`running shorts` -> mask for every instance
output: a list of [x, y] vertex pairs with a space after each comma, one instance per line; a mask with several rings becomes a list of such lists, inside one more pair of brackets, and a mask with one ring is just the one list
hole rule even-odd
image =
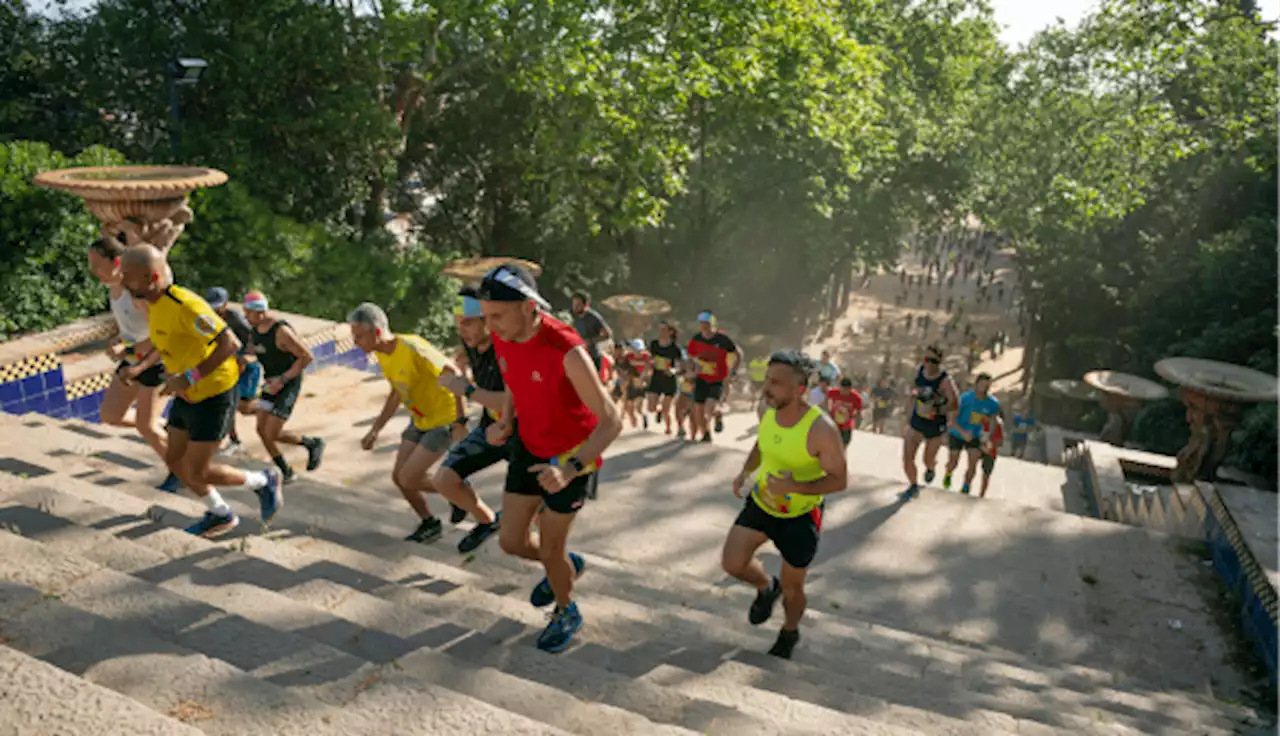
[[482, 424], [471, 430], [465, 438], [452, 446], [442, 466], [451, 469], [461, 478], [465, 479], [474, 474], [497, 463], [509, 459], [511, 440], [501, 446], [490, 445], [486, 438], [487, 426]]
[[272, 416], [285, 420], [290, 418], [296, 402], [300, 395], [302, 382], [302, 377], [298, 376], [284, 384], [278, 393], [271, 394], [263, 392], [259, 398], [257, 404], [258, 408]]
[[984, 475], [990, 476], [994, 469], [996, 461], [996, 456], [994, 455], [983, 453], [981, 460], [981, 467]]
[[167, 420], [167, 429], [186, 432], [192, 442], [219, 442], [228, 436], [233, 426], [237, 404], [236, 390], [234, 387], [222, 393], [192, 404], [181, 397], [175, 397], [170, 407]]
[[909, 426], [919, 432], [927, 439], [934, 439], [939, 437], [946, 431], [947, 423], [945, 418], [940, 420], [928, 419], [924, 419], [913, 413], [909, 421]]
[[675, 396], [678, 392], [677, 382], [675, 376], [668, 374], [662, 374], [658, 373], [651, 377], [648, 388], [648, 393], [664, 396]]
[[718, 401], [722, 397], [724, 390], [724, 382], [709, 382], [699, 378], [695, 379], [693, 397], [695, 403], [705, 403], [708, 401]]
[[811, 564], [816, 554], [820, 537], [824, 506], [820, 506], [801, 516], [789, 518], [779, 518], [764, 511], [750, 495], [734, 524], [760, 532], [774, 544], [786, 564], [797, 569], [805, 569]]
[[646, 390], [645, 386], [629, 385], [626, 389], [626, 396], [627, 400], [639, 399], [644, 397]]
[[850, 444], [853, 431], [853, 428], [841, 428], [839, 430], [843, 445], [846, 447]]
[[536, 457], [530, 453], [519, 439], [518, 434], [513, 434], [507, 445], [510, 449], [508, 470], [503, 492], [518, 495], [540, 497], [548, 510], [561, 514], [573, 514], [580, 510], [588, 497], [595, 473], [587, 473], [574, 478], [566, 487], [555, 493], [548, 493], [538, 483], [537, 474], [530, 471], [531, 466], [543, 463], [548, 463], [548, 459]]
[[450, 447], [452, 434], [451, 430], [452, 424], [445, 425], [424, 430], [418, 428], [411, 420], [401, 435], [401, 439], [421, 446], [433, 453], [441, 453]]
[[[157, 363], [144, 371], [135, 379], [135, 383], [147, 388], [155, 388], [160, 386], [165, 382], [163, 364]], [[121, 361], [116, 368], [117, 375], [126, 368], [132, 367], [128, 361]]]
[[975, 437], [969, 441], [953, 433], [949, 433], [948, 438], [948, 448], [953, 451], [958, 451], [962, 449], [980, 449], [981, 445], [980, 438]]

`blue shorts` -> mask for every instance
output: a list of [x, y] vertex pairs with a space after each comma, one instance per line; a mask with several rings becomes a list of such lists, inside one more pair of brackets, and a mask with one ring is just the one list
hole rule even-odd
[[258, 397], [262, 374], [262, 367], [257, 361], [246, 363], [244, 371], [241, 374], [237, 385], [238, 395], [241, 400], [252, 400]]

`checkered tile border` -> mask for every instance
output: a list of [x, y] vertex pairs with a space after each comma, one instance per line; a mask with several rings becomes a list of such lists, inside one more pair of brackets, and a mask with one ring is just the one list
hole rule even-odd
[[106, 389], [111, 383], [113, 376], [112, 372], [104, 372], [75, 382], [66, 386], [67, 400], [74, 400]]
[[61, 364], [58, 354], [50, 354], [26, 357], [16, 362], [0, 367], [0, 383], [14, 382], [31, 376], [41, 374], [59, 369]]

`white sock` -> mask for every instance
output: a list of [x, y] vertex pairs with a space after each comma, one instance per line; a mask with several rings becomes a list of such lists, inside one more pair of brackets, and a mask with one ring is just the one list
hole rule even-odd
[[245, 481], [243, 485], [239, 487], [239, 490], [255, 491], [262, 488], [266, 487], [268, 480], [267, 476], [264, 472], [256, 471], [242, 471], [245, 477]]
[[227, 515], [231, 513], [229, 505], [225, 502], [216, 489], [211, 489], [209, 493], [204, 497], [207, 503], [211, 512], [220, 515]]

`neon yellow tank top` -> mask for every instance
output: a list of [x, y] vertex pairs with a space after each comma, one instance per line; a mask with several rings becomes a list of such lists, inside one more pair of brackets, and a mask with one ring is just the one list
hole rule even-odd
[[809, 482], [823, 477], [824, 472], [818, 459], [809, 453], [807, 444], [810, 428], [822, 415], [821, 409], [811, 406], [808, 411], [793, 427], [782, 427], [777, 424], [774, 409], [768, 409], [761, 420], [758, 432], [758, 443], [761, 459], [755, 474], [755, 483], [751, 494], [756, 503], [767, 513], [778, 518], [794, 518], [809, 512], [823, 503], [823, 495], [789, 494], [780, 500], [762, 491], [770, 477], [788, 474], [797, 482]]
[[767, 372], [768, 360], [763, 358], [759, 358], [749, 362], [748, 368], [751, 380], [757, 382], [764, 382]]

